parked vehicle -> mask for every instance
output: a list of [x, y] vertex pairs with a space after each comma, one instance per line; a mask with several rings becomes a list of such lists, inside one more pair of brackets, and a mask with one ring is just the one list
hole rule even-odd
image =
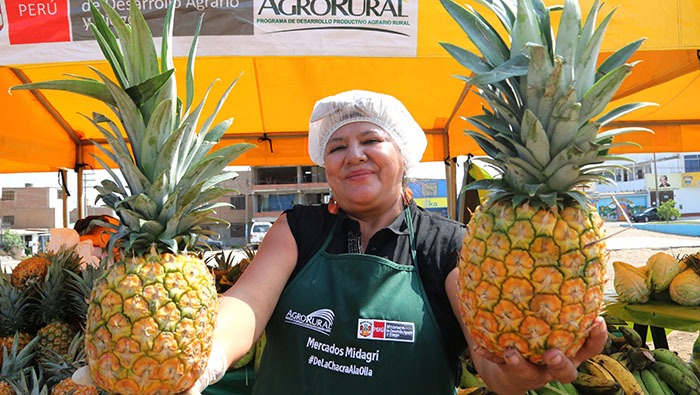
[[206, 242], [209, 247], [216, 250], [220, 250], [223, 249], [224, 246], [222, 241], [221, 240], [209, 239]]
[[651, 207], [646, 209], [642, 212], [633, 216], [632, 220], [635, 222], [644, 222], [655, 221], [659, 220], [658, 215], [657, 208], [655, 207]]
[[273, 223], [269, 222], [253, 222], [250, 233], [250, 246], [256, 247], [260, 244]]
[[[643, 212], [636, 215], [631, 218], [635, 222], [643, 222], [656, 221], [660, 220], [658, 215], [658, 211], [656, 207], [650, 207], [643, 211]], [[674, 215], [669, 218], [671, 221], [675, 221], [678, 218]]]

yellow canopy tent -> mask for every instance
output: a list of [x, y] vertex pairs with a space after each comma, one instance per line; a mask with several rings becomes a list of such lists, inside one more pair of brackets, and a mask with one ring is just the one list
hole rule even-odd
[[[470, 153], [479, 154], [477, 147], [463, 132], [467, 124], [459, 117], [473, 115], [481, 111], [481, 103], [455, 75], [469, 74], [440, 47], [439, 41], [472, 48], [466, 37], [437, 1], [417, 3], [415, 54], [410, 56], [321, 56], [295, 56], [291, 54], [268, 56], [199, 56], [196, 66], [197, 94], [200, 99], [213, 79], [222, 79], [212, 92], [213, 98], [241, 73], [241, 77], [218, 118], [235, 118], [222, 143], [227, 144], [244, 141], [257, 144], [257, 148], [246, 153], [233, 164], [255, 166], [298, 165], [311, 163], [306, 151], [307, 121], [314, 103], [318, 98], [347, 89], [369, 89], [391, 94], [402, 100], [429, 136], [429, 145], [422, 161], [442, 161]], [[653, 101], [661, 105], [632, 113], [623, 121], [652, 128], [657, 134], [636, 134], [634, 138], [644, 146], [639, 152], [675, 152], [700, 151], [700, 123], [699, 119], [700, 87], [698, 52], [700, 45], [700, 7], [695, 0], [680, 0], [665, 3], [612, 0], [605, 3], [604, 11], [620, 6], [612, 20], [603, 50], [608, 53], [640, 37], [648, 38], [633, 60], [642, 60], [623, 86], [614, 104], [636, 101]], [[103, 139], [82, 115], [96, 111], [109, 114], [109, 110], [94, 100], [56, 91], [27, 92], [21, 91], [8, 92], [9, 88], [17, 84], [63, 78], [65, 74], [92, 76], [89, 65], [111, 75], [107, 63], [98, 61], [16, 64], [7, 64], [0, 56], [0, 89], [0, 173], [51, 171], [99, 166], [90, 155], [97, 152], [90, 140], [99, 142]], [[593, 0], [583, 0], [580, 9], [588, 10]], [[225, 46], [237, 46], [236, 37], [225, 42]], [[176, 63], [177, 70], [185, 70], [184, 60]], [[216, 100], [208, 100], [208, 110], [212, 110]], [[448, 174], [454, 181], [454, 166]], [[178, 78], [184, 79], [184, 73], [178, 73]], [[411, 4], [402, 0], [394, 0], [399, 3]]]

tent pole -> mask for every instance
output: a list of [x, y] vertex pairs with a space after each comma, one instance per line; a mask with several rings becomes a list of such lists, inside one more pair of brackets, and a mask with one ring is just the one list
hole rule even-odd
[[[68, 225], [68, 198], [67, 187], [64, 182], [62, 189], [62, 198], [63, 218], [63, 223], [62, 227], [67, 229]], [[65, 183], [66, 177], [66, 173], [67, 173], [65, 169], [60, 169], [59, 171], [61, 174], [61, 178]]]
[[78, 166], [77, 171], [77, 203], [78, 201], [77, 208], [77, 219], [81, 219], [85, 218], [85, 210], [84, 191], [83, 166]]
[[457, 221], [458, 217], [457, 198], [458, 195], [456, 183], [456, 174], [457, 158], [452, 158], [450, 153], [449, 130], [452, 121], [455, 117], [466, 98], [471, 88], [471, 84], [466, 83], [447, 121], [443, 130], [443, 141], [446, 154], [445, 161], [448, 207], [448, 217]]

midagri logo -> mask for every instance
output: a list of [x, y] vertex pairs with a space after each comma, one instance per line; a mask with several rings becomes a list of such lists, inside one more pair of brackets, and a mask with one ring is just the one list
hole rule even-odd
[[258, 11], [258, 16], [268, 10], [279, 16], [320, 17], [336, 16], [355, 17], [409, 17], [404, 14], [403, 4], [404, 0], [292, 0], [264, 0]]
[[320, 309], [306, 315], [293, 311], [290, 309], [286, 315], [285, 320], [287, 322], [313, 330], [328, 335], [330, 335], [334, 319], [334, 312], [329, 309]]

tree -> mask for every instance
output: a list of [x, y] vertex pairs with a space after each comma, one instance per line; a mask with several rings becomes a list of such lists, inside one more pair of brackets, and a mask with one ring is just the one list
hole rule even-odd
[[666, 221], [671, 221], [675, 220], [681, 216], [680, 212], [675, 206], [675, 200], [668, 200], [660, 205], [658, 209], [658, 215], [659, 219]]
[[22, 236], [17, 233], [8, 230], [2, 237], [2, 249], [7, 252], [11, 252], [15, 248], [19, 248], [24, 249], [24, 242]]

